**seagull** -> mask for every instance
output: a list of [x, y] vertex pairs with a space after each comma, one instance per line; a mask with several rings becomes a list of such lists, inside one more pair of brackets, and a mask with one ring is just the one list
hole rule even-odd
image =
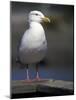
[[41, 23], [44, 22], [50, 22], [50, 20], [47, 16], [46, 18], [43, 13], [39, 11], [33, 10], [35, 11], [31, 11], [28, 16], [29, 27], [24, 33], [22, 37], [21, 42], [19, 48], [19, 58], [21, 62], [22, 63], [26, 65], [27, 66], [26, 68], [27, 78], [28, 82], [30, 79], [29, 74], [29, 70], [27, 69], [29, 69], [28, 65], [32, 64], [36, 64], [36, 79], [38, 80], [40, 79], [38, 69], [38, 63], [42, 60], [43, 60], [46, 55], [47, 49], [47, 42], [44, 29]]

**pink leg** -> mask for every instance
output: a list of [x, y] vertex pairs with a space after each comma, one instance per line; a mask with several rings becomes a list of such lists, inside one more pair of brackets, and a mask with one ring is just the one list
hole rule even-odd
[[29, 72], [28, 68], [29, 69], [27, 64], [26, 75], [27, 73], [27, 82], [31, 82], [30, 78], [29, 77]]
[[36, 67], [36, 80], [40, 80], [38, 69], [38, 64]]
[[26, 70], [27, 76], [27, 80], [29, 80], [29, 73], [28, 66]]

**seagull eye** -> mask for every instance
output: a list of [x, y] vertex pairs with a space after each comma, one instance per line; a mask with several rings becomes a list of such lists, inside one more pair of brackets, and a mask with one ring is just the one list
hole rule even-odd
[[34, 14], [37, 16], [38, 16], [38, 14]]

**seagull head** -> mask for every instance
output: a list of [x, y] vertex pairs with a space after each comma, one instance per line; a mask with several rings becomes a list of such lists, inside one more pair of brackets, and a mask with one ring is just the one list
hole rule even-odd
[[38, 23], [43, 22], [50, 22], [50, 20], [47, 16], [46, 18], [43, 13], [39, 11], [31, 11], [29, 14], [29, 22], [40, 22]]

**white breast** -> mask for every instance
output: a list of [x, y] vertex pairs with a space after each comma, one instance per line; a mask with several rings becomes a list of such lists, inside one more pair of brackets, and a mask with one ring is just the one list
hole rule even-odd
[[29, 29], [25, 32], [22, 38], [21, 43], [19, 50], [19, 54], [21, 62], [25, 64], [34, 63], [38, 62], [44, 58], [46, 53], [47, 47], [47, 42], [45, 37], [45, 33], [43, 28], [41, 24], [40, 23], [32, 22]]

